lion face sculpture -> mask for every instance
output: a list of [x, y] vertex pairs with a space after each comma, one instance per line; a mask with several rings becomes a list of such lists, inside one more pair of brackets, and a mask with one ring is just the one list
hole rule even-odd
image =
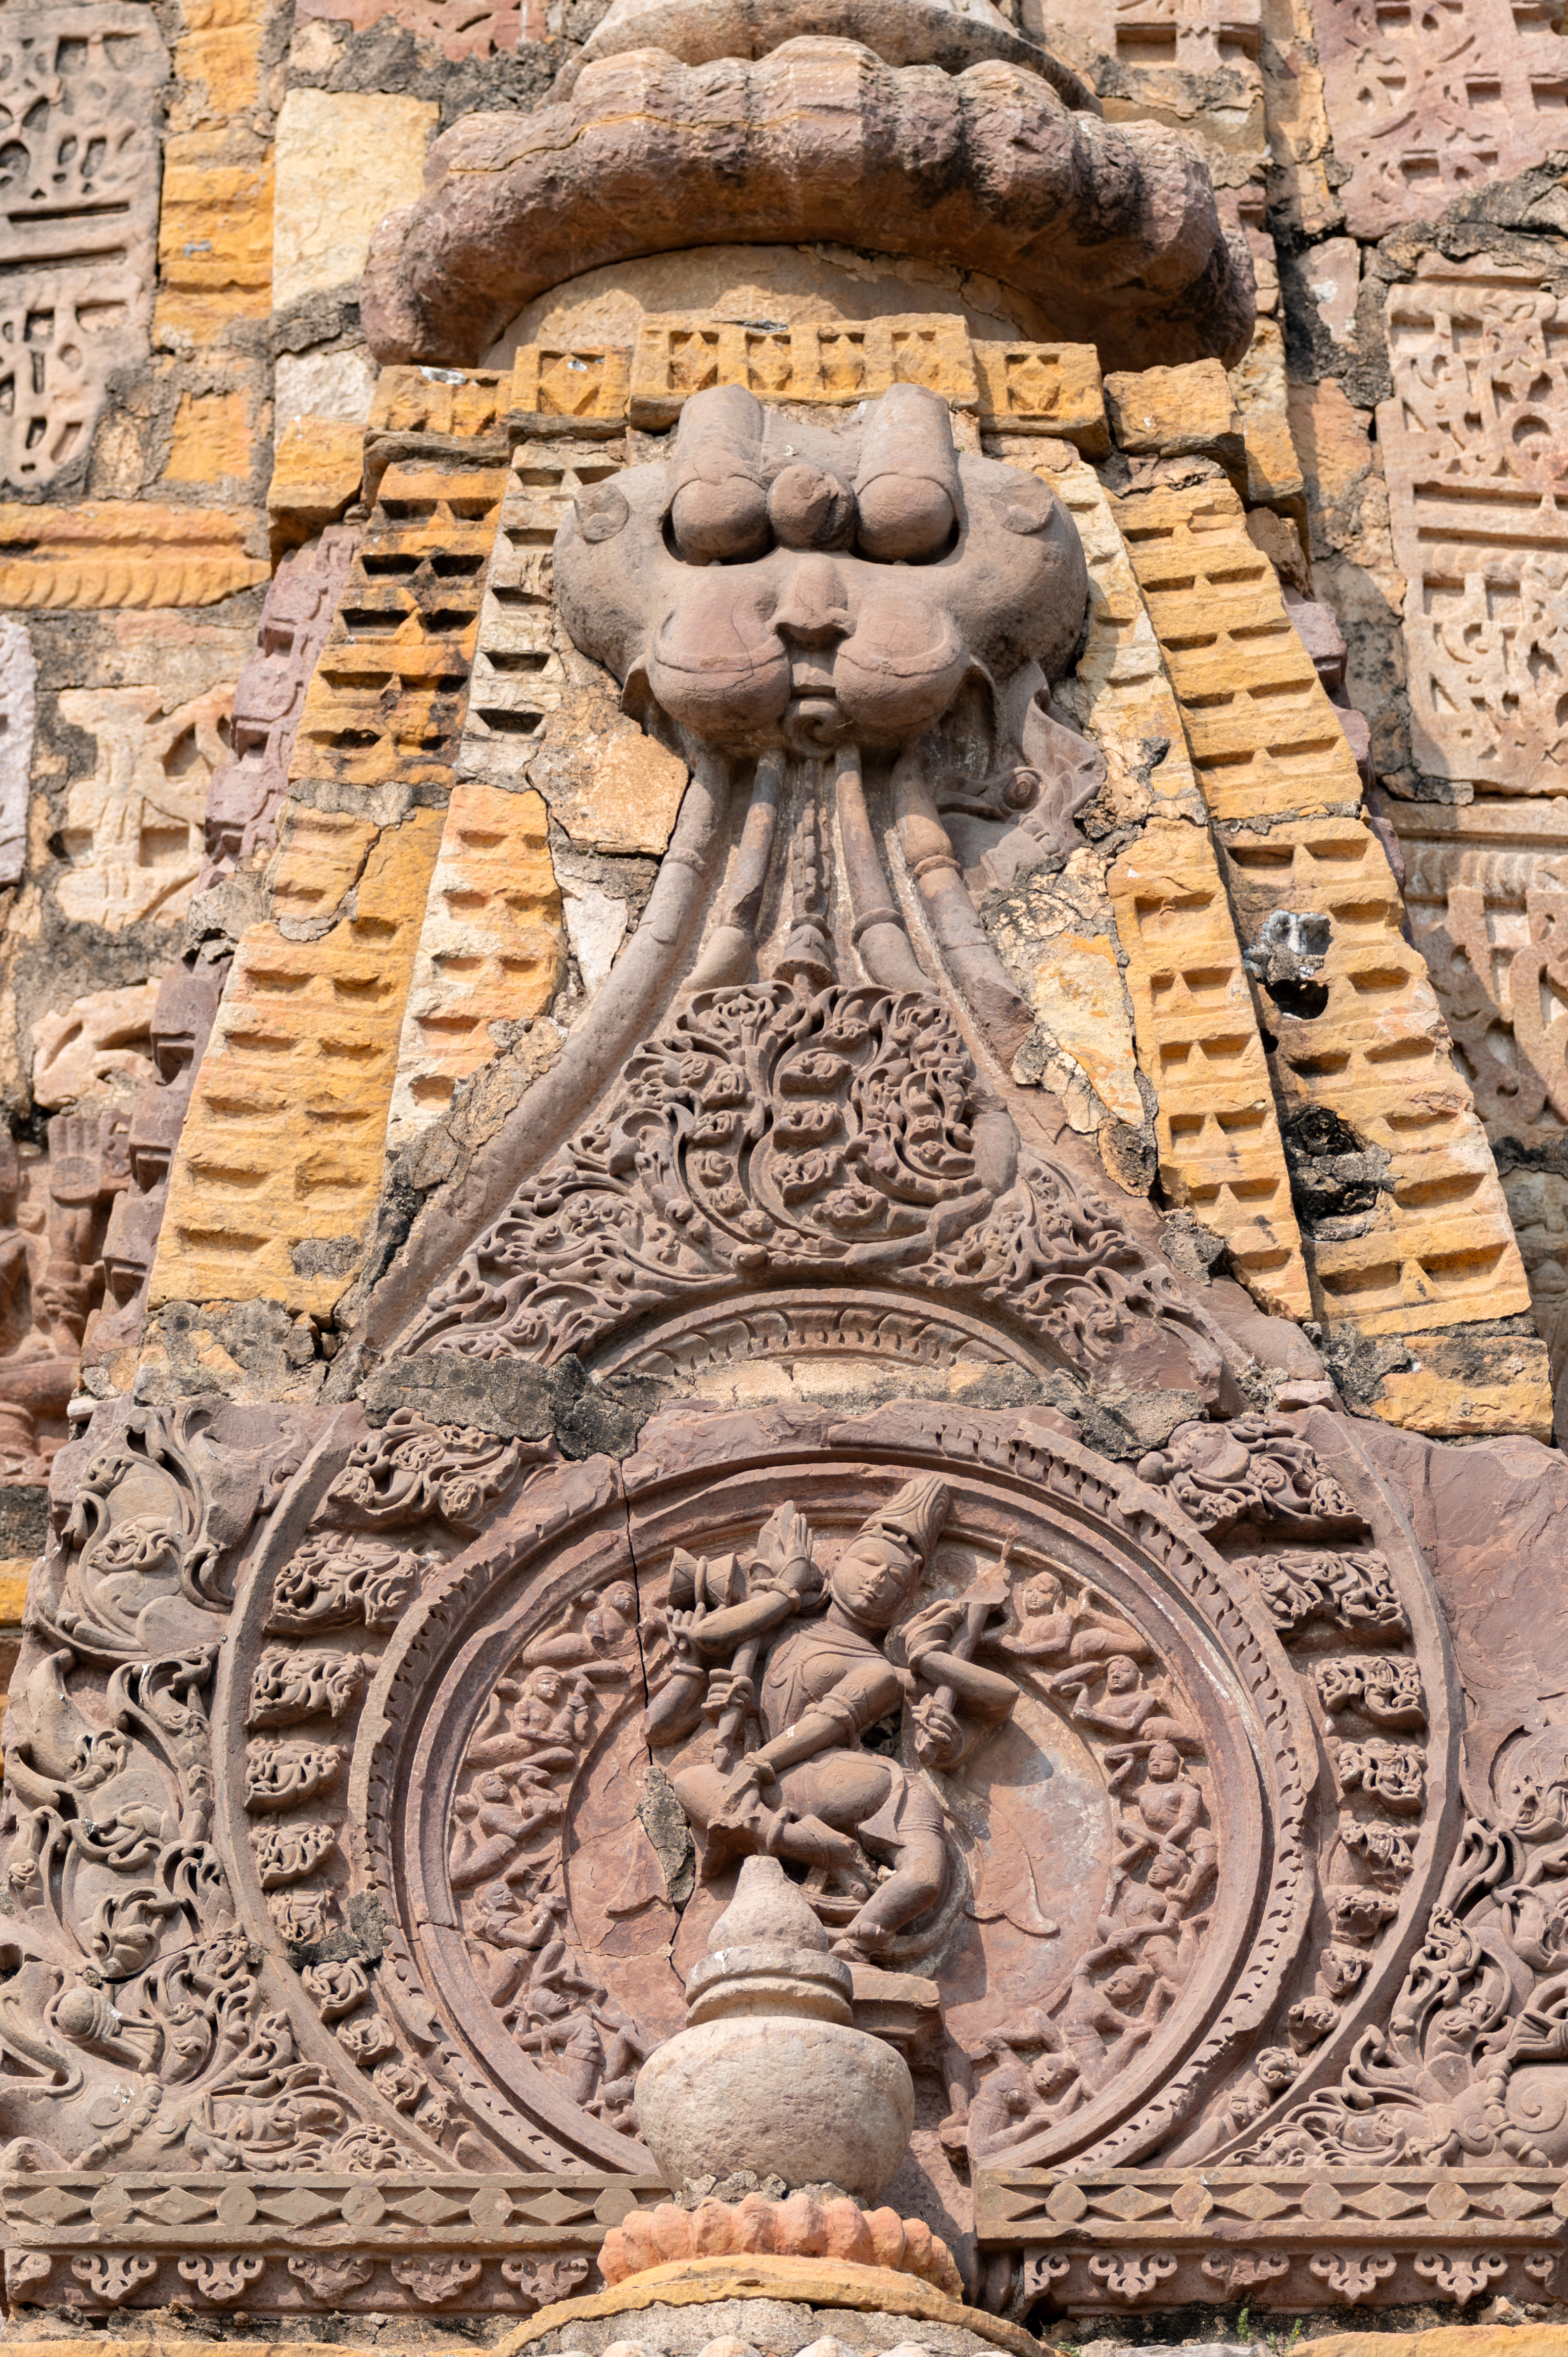
[[870, 751], [897, 751], [943, 717], [971, 682], [987, 689], [1003, 735], [1001, 705], [1019, 714], [1071, 658], [1087, 608], [1087, 570], [1072, 519], [1047, 487], [1017, 468], [955, 452], [946, 403], [915, 385], [897, 385], [835, 430], [768, 412], [743, 388], [712, 388], [687, 402], [667, 461], [633, 468], [582, 495], [555, 539], [555, 580], [562, 614], [576, 645], [615, 672], [634, 711], [656, 705], [694, 741], [739, 757], [779, 748], [822, 756], [850, 741]]

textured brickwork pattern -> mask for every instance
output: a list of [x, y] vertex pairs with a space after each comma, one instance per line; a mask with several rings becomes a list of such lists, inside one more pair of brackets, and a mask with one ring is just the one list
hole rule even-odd
[[514, 1026], [544, 1012], [558, 989], [564, 958], [561, 899], [551, 861], [545, 804], [536, 792], [517, 793], [477, 783], [459, 783], [453, 791], [418, 948], [400, 1049], [388, 1138], [389, 1148], [396, 1150], [449, 1109], [456, 1087], [495, 1054], [500, 1042], [493, 1027]]
[[[1167, 1200], [1223, 1237], [1247, 1286], [1272, 1313], [1299, 1317], [1311, 1314], [1307, 1282], [1263, 1044], [1170, 680], [1109, 499], [1091, 468], [1064, 446], [1019, 440], [986, 446], [1050, 482], [1072, 517], [1084, 548], [1090, 581], [1090, 625], [1074, 678], [1059, 692], [1063, 707], [1101, 744], [1118, 784], [1138, 769], [1146, 775], [1156, 814], [1106, 876], [1132, 1006], [1138, 1067], [1156, 1094], [1160, 1181]], [[1046, 1001], [1053, 995], [1049, 969], [1040, 978]]]
[[149, 1287], [148, 1302], [272, 1299], [295, 1313], [327, 1314], [359, 1264], [381, 1190], [387, 1123], [406, 997], [443, 813], [422, 809], [373, 841], [358, 878], [353, 905], [317, 942], [291, 942], [272, 923], [251, 929], [242, 939], [185, 1123]]
[[502, 500], [483, 597], [460, 763], [463, 776], [500, 783], [518, 782], [523, 763], [542, 737], [547, 715], [560, 709], [567, 682], [553, 598], [553, 547], [556, 531], [580, 491], [618, 473], [621, 460], [596, 444], [524, 442], [515, 453]]
[[1528, 1306], [1524, 1275], [1492, 1158], [1466, 1083], [1455, 1067], [1424, 961], [1401, 935], [1402, 900], [1382, 845], [1361, 815], [1355, 762], [1307, 652], [1289, 623], [1274, 571], [1247, 539], [1240, 501], [1221, 485], [1149, 495], [1120, 504], [1128, 548], [1171, 672], [1198, 774], [1217, 821], [1228, 888], [1243, 943], [1263, 952], [1292, 919], [1327, 918], [1327, 939], [1308, 999], [1280, 993], [1268, 1021], [1278, 1040], [1273, 1068], [1287, 1119], [1310, 1108], [1335, 1114], [1380, 1161], [1375, 1209], [1357, 1233], [1307, 1235], [1307, 1260], [1321, 1316], [1352, 1320], [1366, 1333], [1401, 1333], [1517, 1314]]
[[389, 468], [305, 702], [292, 761], [292, 775], [365, 787], [397, 779], [409, 784], [450, 783], [476, 639], [480, 593], [506, 476], [500, 469], [401, 466]]

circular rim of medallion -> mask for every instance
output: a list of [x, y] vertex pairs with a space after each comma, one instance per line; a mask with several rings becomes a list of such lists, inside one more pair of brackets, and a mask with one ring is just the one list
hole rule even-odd
[[998, 1516], [1031, 1512], [1116, 1563], [1095, 1560], [1093, 1577], [1144, 1628], [1151, 1611], [1170, 1625], [1189, 1692], [1210, 1695], [1203, 1732], [1216, 1789], [1225, 1791], [1227, 1831], [1221, 1920], [1210, 1933], [1196, 1980], [1132, 2069], [1027, 2153], [1029, 2166], [1095, 2150], [1105, 2166], [1125, 2164], [1187, 2116], [1273, 2000], [1312, 1897], [1313, 1879], [1301, 1841], [1305, 1721], [1273, 1631], [1240, 1579], [1139, 1481], [1072, 1444], [982, 1411], [965, 1417], [911, 1401], [881, 1412], [876, 1438], [845, 1425], [822, 1443], [794, 1432], [800, 1415], [682, 1412], [680, 1436], [650, 1434], [619, 1483], [586, 1480], [587, 1466], [544, 1469], [478, 1544], [456, 1558], [400, 1626], [378, 1671], [380, 1739], [354, 1769], [366, 1860], [394, 1925], [388, 1950], [416, 2003], [432, 2005], [457, 2052], [447, 2055], [456, 2089], [489, 2135], [527, 2146], [530, 2121], [592, 2161], [632, 2171], [647, 2165], [641, 2146], [581, 2113], [511, 2045], [475, 1976], [445, 1873], [447, 1813], [462, 1747], [493, 1678], [579, 1589], [635, 1573], [627, 1505], [645, 1551], [661, 1524], [682, 1524], [684, 1544], [702, 1501], [714, 1518], [697, 1544], [713, 1545], [724, 1526], [755, 1534], [762, 1484], [772, 1496], [825, 1482], [842, 1495], [852, 1477], [879, 1504], [914, 1470], [940, 1472], [959, 1497], [992, 1498]]

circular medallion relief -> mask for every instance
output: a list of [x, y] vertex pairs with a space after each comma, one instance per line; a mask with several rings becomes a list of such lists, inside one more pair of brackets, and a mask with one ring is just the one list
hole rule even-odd
[[449, 1571], [399, 1631], [376, 1683], [390, 1696], [365, 1828], [398, 1929], [389, 1995], [416, 1985], [438, 2018], [448, 2084], [487, 2135], [536, 2163], [543, 2144], [627, 2169], [648, 2166], [637, 2140], [633, 2087], [641, 2061], [683, 2019], [682, 1985], [749, 1852], [779, 1856], [850, 1963], [866, 2017], [920, 2050], [950, 2090], [944, 2140], [983, 2157], [1058, 2155], [1165, 2131], [1197, 2102], [1276, 1976], [1282, 1930], [1307, 1903], [1295, 1815], [1302, 1786], [1271, 1636], [1218, 1561], [1141, 1505], [1129, 1515], [1108, 1470], [1076, 1448], [1013, 1438], [958, 1458], [941, 1445], [934, 1409], [886, 1412], [894, 1461], [879, 1463], [753, 1437], [744, 1461], [654, 1465], [632, 1504], [601, 1495], [544, 1536], [538, 1496]]

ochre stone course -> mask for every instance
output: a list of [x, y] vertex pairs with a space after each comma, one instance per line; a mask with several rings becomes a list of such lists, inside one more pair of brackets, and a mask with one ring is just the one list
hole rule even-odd
[[404, 1003], [442, 825], [442, 813], [422, 809], [376, 839], [359, 875], [354, 909], [314, 942], [286, 942], [273, 923], [245, 933], [192, 1094], [173, 1171], [148, 1296], [151, 1309], [169, 1301], [274, 1299], [292, 1311], [326, 1315], [354, 1273], [379, 1195]]
[[205, 606], [268, 578], [266, 560], [249, 554], [247, 519], [242, 511], [125, 500], [47, 507], [0, 505], [0, 605], [21, 608], [140, 608]]
[[306, 699], [292, 763], [293, 777], [332, 779], [342, 784], [449, 782], [462, 720], [484, 574], [506, 478], [499, 469], [399, 466], [389, 468]]
[[1273, 569], [1247, 538], [1240, 503], [1223, 484], [1176, 493], [1155, 492], [1117, 503], [1129, 552], [1165, 652], [1200, 780], [1218, 824], [1224, 871], [1241, 941], [1262, 959], [1294, 917], [1328, 919], [1320, 963], [1276, 996], [1268, 1021], [1279, 1042], [1273, 1067], [1287, 1120], [1309, 1108], [1327, 1110], [1389, 1160], [1365, 1231], [1349, 1236], [1307, 1233], [1305, 1252], [1320, 1316], [1352, 1320], [1364, 1333], [1400, 1333], [1519, 1314], [1528, 1304], [1524, 1274], [1488, 1146], [1465, 1081], [1455, 1067], [1424, 963], [1401, 934], [1402, 905], [1382, 845], [1362, 817], [1356, 761], [1306, 650], [1290, 623]]
[[477, 783], [460, 783], [453, 789], [420, 938], [403, 1028], [388, 1136], [389, 1148], [396, 1149], [448, 1110], [456, 1087], [498, 1050], [496, 1027], [524, 1022], [546, 1010], [559, 985], [564, 958], [561, 900], [550, 856], [546, 806], [537, 792], [511, 792]]
[[1161, 1182], [1170, 1203], [1191, 1210], [1205, 1227], [1223, 1237], [1242, 1282], [1269, 1313], [1301, 1319], [1313, 1312], [1264, 1047], [1212, 843], [1207, 830], [1177, 819], [1156, 819], [1117, 861], [1107, 877], [1122, 942], [1129, 955], [1128, 983], [1136, 1016], [1142, 1063], [1160, 1099]]

